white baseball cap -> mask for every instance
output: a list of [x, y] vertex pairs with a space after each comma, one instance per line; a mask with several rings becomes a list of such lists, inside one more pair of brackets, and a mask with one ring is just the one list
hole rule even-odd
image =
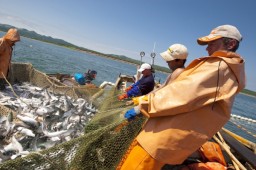
[[188, 55], [188, 51], [186, 47], [184, 45], [180, 44], [175, 44], [171, 45], [165, 52], [160, 53], [160, 54], [165, 61], [171, 61], [177, 59], [186, 59]]
[[141, 65], [138, 71], [139, 72], [141, 72], [147, 69], [151, 69], [151, 65], [147, 63], [145, 63]]
[[216, 40], [220, 38], [225, 37], [235, 39], [240, 42], [242, 40], [242, 36], [237, 28], [231, 25], [222, 25], [215, 28], [213, 29], [209, 35], [202, 37], [197, 39], [198, 44], [200, 45], [204, 45], [208, 44], [208, 42]]

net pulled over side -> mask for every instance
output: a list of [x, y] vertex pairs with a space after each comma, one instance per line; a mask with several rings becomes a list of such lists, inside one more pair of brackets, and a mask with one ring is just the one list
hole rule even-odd
[[[110, 90], [89, 89], [77, 88], [70, 89], [70, 87], [66, 87], [53, 80], [49, 80], [44, 74], [34, 69], [29, 65], [25, 67], [18, 66], [11, 71], [19, 70], [19, 71], [23, 69], [23, 75], [25, 76], [15, 74], [12, 78], [12, 81], [28, 81], [40, 87], [50, 86], [53, 91], [60, 93], [66, 92], [69, 95], [74, 98], [79, 97], [88, 98], [98, 105], [98, 112], [91, 121], [86, 124], [83, 135], [79, 137], [66, 142], [36, 153], [30, 153], [29, 155], [4, 162], [5, 163], [0, 164], [0, 169], [6, 170], [19, 169], [36, 169], [40, 170], [51, 169], [87, 169], [115, 169], [122, 158], [122, 157], [140, 130], [146, 118], [140, 117], [130, 122], [124, 121], [123, 114], [132, 106], [125, 106], [124, 102], [117, 101], [118, 92], [114, 88]], [[2, 114], [11, 110], [1, 109], [3, 110]]]
[[89, 88], [85, 86], [67, 86], [62, 83], [56, 79], [52, 78], [48, 76], [44, 73], [36, 69], [29, 63], [12, 63], [12, 64], [8, 78], [12, 84], [15, 83], [24, 82], [28, 82], [36, 86], [44, 88], [48, 87], [52, 92], [61, 94], [65, 94], [71, 97], [75, 98], [80, 97], [84, 98], [88, 98], [88, 99], [97, 94], [101, 89], [96, 87], [93, 87]]

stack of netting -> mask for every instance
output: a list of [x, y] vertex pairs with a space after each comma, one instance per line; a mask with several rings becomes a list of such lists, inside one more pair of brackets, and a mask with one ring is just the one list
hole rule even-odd
[[[32, 64], [17, 63], [13, 63], [9, 79], [11, 83], [17, 82], [28, 82], [39, 87], [51, 86], [49, 88], [55, 93], [66, 94], [73, 98], [82, 97], [91, 100], [98, 109], [98, 113], [93, 118], [85, 127], [83, 135], [68, 142], [60, 144], [48, 149], [35, 153], [31, 153], [25, 157], [19, 158], [12, 160], [6, 161], [0, 164], [0, 169], [6, 170], [17, 169], [67, 169], [75, 169], [79, 170], [84, 169], [115, 169], [132, 141], [139, 131], [145, 120], [143, 117], [136, 118], [136, 121], [126, 122], [123, 117], [123, 113], [128, 110], [132, 106], [126, 106], [124, 102], [117, 101], [117, 96], [119, 92], [114, 89], [106, 90], [97, 88], [79, 87], [68, 87], [57, 81], [49, 77], [45, 74], [33, 68]], [[6, 115], [13, 111], [1, 105], [0, 106], [0, 115]]]

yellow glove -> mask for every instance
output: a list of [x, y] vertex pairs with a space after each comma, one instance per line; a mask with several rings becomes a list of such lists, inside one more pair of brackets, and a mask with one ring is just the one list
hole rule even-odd
[[138, 105], [141, 100], [148, 101], [148, 96], [146, 95], [141, 96], [132, 98], [134, 105]]

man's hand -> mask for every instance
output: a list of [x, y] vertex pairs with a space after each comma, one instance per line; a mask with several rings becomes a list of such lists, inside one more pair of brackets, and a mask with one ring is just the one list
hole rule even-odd
[[118, 95], [118, 100], [122, 100], [129, 97], [128, 96], [125, 92], [125, 94], [123, 94], [119, 96]]
[[140, 113], [140, 109], [139, 106], [137, 106], [127, 111], [124, 116], [126, 119], [131, 120], [135, 118], [135, 116], [139, 114]]
[[131, 105], [132, 105], [134, 104], [133, 100], [130, 100], [126, 102], [126, 106]]

